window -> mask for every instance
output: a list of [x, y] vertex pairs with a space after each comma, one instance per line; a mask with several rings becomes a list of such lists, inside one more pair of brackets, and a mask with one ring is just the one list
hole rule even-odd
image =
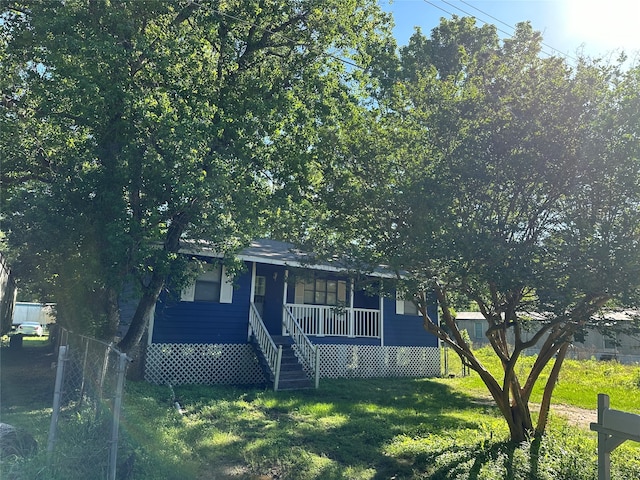
[[333, 306], [346, 304], [346, 291], [347, 293], [346, 281], [340, 280], [321, 278], [307, 278], [296, 283], [296, 303], [300, 303], [316, 305], [328, 305]]
[[195, 284], [194, 301], [219, 302], [220, 298], [221, 274], [221, 266], [217, 265], [210, 270], [200, 275], [197, 279]]
[[418, 310], [416, 305], [413, 301], [409, 300], [404, 300], [404, 314], [407, 315], [419, 315]]
[[604, 348], [607, 349], [612, 349], [610, 350], [616, 349], [617, 345], [617, 340], [615, 332], [612, 336], [605, 335], [603, 338], [604, 340]]
[[396, 313], [400, 315], [410, 315], [415, 316], [419, 315], [418, 309], [416, 304], [410, 299], [404, 299], [402, 292], [396, 291]]
[[260, 314], [262, 315], [262, 307], [264, 303], [265, 299], [266, 287], [266, 276], [255, 276], [254, 303], [257, 307]]
[[483, 332], [482, 323], [480, 322], [475, 322], [474, 325], [474, 338], [479, 339], [483, 337]]
[[183, 289], [181, 296], [181, 301], [197, 302], [232, 303], [233, 284], [231, 280], [227, 278], [224, 266], [219, 265], [209, 265], [206, 271], [199, 275], [195, 282]]

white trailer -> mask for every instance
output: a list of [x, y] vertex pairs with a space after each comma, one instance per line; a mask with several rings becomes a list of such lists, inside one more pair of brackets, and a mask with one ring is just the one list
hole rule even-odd
[[14, 308], [12, 325], [15, 326], [25, 322], [39, 322], [43, 327], [52, 323], [55, 323], [55, 314], [54, 310], [55, 304], [49, 303], [16, 302]]

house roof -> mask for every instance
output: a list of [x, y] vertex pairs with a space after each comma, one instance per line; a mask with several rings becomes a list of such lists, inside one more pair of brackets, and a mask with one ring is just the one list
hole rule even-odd
[[308, 263], [312, 258], [298, 249], [297, 250], [293, 244], [270, 239], [259, 239], [251, 242], [250, 246], [240, 251], [238, 255], [239, 258], [246, 261], [258, 261], [264, 263], [268, 263], [286, 265]]
[[[640, 311], [636, 310], [623, 310], [619, 311], [609, 310], [593, 316], [592, 320], [601, 320], [614, 322], [625, 321], [630, 321], [635, 319], [640, 315]], [[456, 320], [463, 321], [484, 321], [485, 318], [481, 312], [475, 311], [468, 311], [464, 312], [456, 312]], [[521, 312], [518, 314], [528, 317], [532, 320], [537, 320], [541, 321], [547, 318], [546, 316], [540, 313], [532, 312]]]
[[[237, 254], [237, 258], [244, 261], [270, 264], [337, 272], [345, 272], [350, 269], [337, 259], [331, 260], [319, 260], [309, 253], [303, 252], [290, 243], [269, 239], [258, 239], [251, 242], [249, 246], [243, 249]], [[181, 250], [182, 252], [202, 256], [222, 259], [223, 255], [210, 245], [204, 242], [188, 242]], [[393, 277], [391, 273], [379, 268], [368, 274], [379, 277]]]

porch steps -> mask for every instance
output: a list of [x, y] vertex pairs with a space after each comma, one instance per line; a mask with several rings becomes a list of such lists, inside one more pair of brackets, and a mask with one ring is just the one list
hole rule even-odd
[[[277, 346], [282, 346], [282, 352], [279, 383], [278, 390], [289, 390], [310, 389], [314, 388], [314, 384], [308, 377], [292, 348], [292, 342], [290, 337], [280, 336], [271, 336]], [[275, 379], [269, 367], [260, 352], [258, 346], [255, 347], [263, 369], [268, 377], [272, 385]]]
[[286, 390], [309, 389], [313, 388], [313, 383], [308, 377], [290, 345], [283, 344], [281, 363], [280, 376], [278, 390]]

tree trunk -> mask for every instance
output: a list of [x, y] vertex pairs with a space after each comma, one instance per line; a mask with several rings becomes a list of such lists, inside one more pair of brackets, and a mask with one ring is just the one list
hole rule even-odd
[[540, 435], [544, 434], [548, 420], [548, 416], [550, 408], [552, 394], [558, 380], [560, 371], [570, 343], [566, 342], [560, 348], [556, 356], [556, 360], [555, 361], [544, 389], [537, 426], [536, 427], [536, 435]]
[[527, 404], [515, 403], [511, 407], [511, 421], [509, 421], [510, 437], [511, 442], [518, 443], [522, 443], [532, 436], [533, 431], [531, 415]]
[[118, 293], [115, 289], [107, 287], [104, 294], [105, 298], [105, 309], [107, 317], [107, 321], [101, 336], [105, 339], [112, 341], [116, 334], [120, 321], [120, 316], [118, 300]]
[[[171, 262], [167, 257], [162, 260], [157, 260], [150, 279], [149, 284], [145, 287], [143, 295], [139, 302], [128, 330], [124, 338], [119, 342], [118, 347], [125, 353], [133, 353], [134, 349], [138, 346], [144, 334], [161, 292], [166, 282], [169, 269], [167, 268], [168, 264], [162, 265], [162, 262]], [[189, 222], [189, 215], [185, 212], [180, 212], [173, 217], [168, 231], [164, 245], [164, 254], [172, 254], [178, 252], [180, 247], [180, 239], [185, 229]]]
[[125, 353], [131, 353], [140, 342], [148, 325], [150, 317], [153, 312], [161, 291], [165, 283], [165, 277], [156, 271], [154, 271], [149, 285], [145, 290], [142, 297], [139, 302], [126, 335], [118, 344], [118, 348]]

